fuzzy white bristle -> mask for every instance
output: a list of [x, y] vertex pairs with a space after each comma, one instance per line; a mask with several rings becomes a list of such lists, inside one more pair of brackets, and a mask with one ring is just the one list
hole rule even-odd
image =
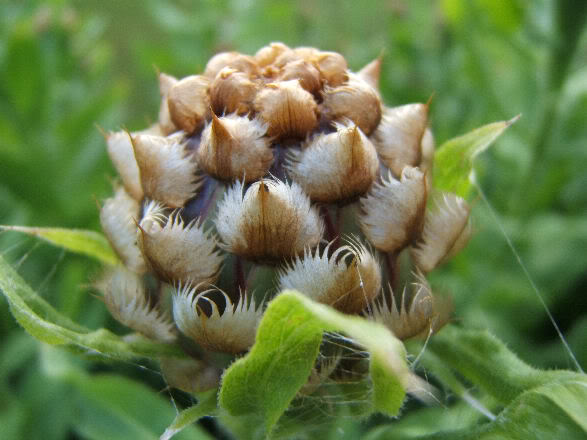
[[[254, 299], [243, 292], [237, 303], [233, 304], [227, 294], [219, 289], [210, 289], [198, 292], [199, 286], [186, 285], [179, 285], [173, 296], [173, 316], [178, 327], [183, 333], [208, 350], [232, 353], [239, 353], [247, 350], [253, 345], [257, 326], [262, 316], [262, 308], [256, 305]], [[212, 293], [223, 297], [225, 304], [224, 311], [220, 313], [218, 306], [210, 296]], [[198, 305], [199, 300], [207, 302], [211, 310], [210, 317]]]
[[142, 279], [136, 274], [126, 270], [121, 267], [117, 267], [106, 275], [97, 285], [98, 289], [103, 293], [105, 303], [109, 311], [118, 321], [150, 338], [165, 341], [173, 341], [176, 337], [175, 328], [169, 316], [148, 301]]
[[379, 294], [381, 287], [381, 275], [379, 263], [371, 253], [357, 239], [335, 250], [329, 258], [330, 244], [326, 247], [321, 256], [318, 250], [313, 251], [305, 249], [303, 258], [297, 257], [281, 271], [279, 280], [281, 289], [295, 289], [319, 302], [330, 305], [346, 313], [357, 313], [361, 311]]
[[337, 131], [334, 133], [317, 135], [300, 150], [291, 150], [286, 167], [293, 180], [299, 183], [313, 201], [331, 203], [354, 197], [367, 191], [377, 176], [379, 165], [376, 150], [372, 144], [359, 128], [348, 120], [343, 124], [335, 124]]
[[157, 200], [173, 208], [181, 207], [188, 200], [194, 196], [201, 184], [201, 178], [197, 176], [197, 165], [192, 154], [186, 151], [182, 141], [183, 137], [180, 133], [168, 137], [148, 135], [137, 135], [132, 137], [132, 143], [137, 164], [139, 168], [142, 187], [146, 196], [152, 199]]
[[360, 218], [360, 224], [363, 231], [374, 246], [381, 250], [388, 252], [394, 252], [399, 251], [419, 236], [423, 225], [427, 194], [426, 177], [418, 168], [406, 167], [402, 170], [401, 180], [397, 180], [389, 173], [388, 179], [374, 185], [370, 192], [360, 202], [363, 213]]
[[196, 219], [186, 225], [177, 211], [171, 214], [163, 226], [159, 222], [161, 218], [156, 206], [140, 223], [139, 244], [147, 261], [153, 270], [164, 280], [170, 282], [212, 283], [217, 279], [223, 259], [217, 247], [216, 239], [209, 231], [205, 231], [202, 223]]
[[417, 267], [424, 272], [429, 272], [460, 251], [467, 243], [471, 235], [471, 225], [469, 221], [470, 208], [464, 199], [452, 193], [446, 193], [437, 198], [437, 209], [429, 210], [426, 214], [423, 231], [420, 240], [411, 247], [411, 255]]
[[238, 181], [227, 191], [219, 205], [216, 226], [224, 247], [232, 253], [254, 259], [276, 259], [295, 256], [303, 252], [305, 247], [312, 247], [317, 245], [322, 235], [324, 225], [315, 208], [311, 206], [310, 201], [299, 185], [294, 182], [289, 184], [273, 179], [267, 179], [252, 184], [243, 196], [244, 187], [242, 182]]
[[104, 232], [110, 243], [125, 265], [132, 271], [141, 274], [146, 271], [146, 265], [143, 256], [138, 247], [136, 240], [137, 222], [139, 215], [139, 203], [127, 194], [122, 186], [116, 192], [115, 196], [106, 200], [100, 211], [100, 221]]

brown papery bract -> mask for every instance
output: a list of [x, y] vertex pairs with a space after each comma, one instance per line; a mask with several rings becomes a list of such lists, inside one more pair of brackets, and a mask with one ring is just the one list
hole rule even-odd
[[168, 96], [171, 89], [178, 81], [175, 77], [163, 73], [159, 73], [159, 86], [161, 101], [159, 112], [158, 121], [162, 134], [168, 135], [178, 130], [178, 129], [171, 119], [168, 103]]
[[336, 87], [325, 87], [323, 94], [324, 101], [322, 105], [322, 111], [328, 119], [341, 121], [347, 119], [353, 121], [368, 137], [376, 129], [381, 119], [382, 109], [381, 102], [377, 91], [366, 82], [355, 74], [349, 74], [349, 80], [345, 83]]
[[231, 115], [219, 118], [213, 115], [212, 122], [204, 129], [197, 155], [199, 165], [206, 173], [223, 180], [233, 181], [240, 178], [248, 182], [257, 180], [266, 175], [273, 160], [273, 153], [270, 147], [270, 139], [265, 136], [267, 129], [266, 125], [257, 119], [249, 120], [248, 118]]
[[179, 128], [190, 134], [199, 130], [203, 127], [205, 121], [209, 114], [210, 104], [208, 94], [210, 82], [208, 78], [201, 75], [193, 75], [181, 79], [170, 88], [167, 99], [170, 116], [173, 123]]
[[259, 67], [253, 57], [233, 51], [234, 52], [226, 52], [218, 53], [209, 60], [207, 64], [203, 75], [213, 80], [224, 67], [229, 67], [247, 74], [250, 76], [257, 76], [259, 72]]
[[364, 194], [371, 186], [378, 174], [379, 164], [376, 151], [370, 140], [366, 137], [358, 127], [352, 124], [336, 124], [337, 132], [319, 135], [306, 144], [301, 150], [292, 150], [289, 157], [287, 167], [289, 174], [294, 181], [298, 182], [313, 201], [328, 203], [350, 201], [357, 196]]
[[324, 226], [315, 208], [311, 207], [309, 199], [295, 182], [290, 185], [277, 180], [268, 179], [253, 183], [243, 196], [243, 183], [239, 181], [228, 190], [219, 206], [216, 227], [225, 249], [240, 256], [263, 262], [276, 261], [301, 254], [306, 247], [315, 247], [321, 239]]
[[398, 252], [420, 236], [422, 230], [427, 197], [426, 176], [417, 168], [405, 167], [399, 181], [390, 174], [388, 179], [376, 184], [366, 196], [360, 200], [362, 212], [360, 219], [361, 228], [371, 243], [380, 250], [387, 252]]
[[298, 80], [291, 80], [267, 84], [257, 95], [253, 105], [260, 116], [268, 125], [268, 135], [277, 138], [302, 138], [315, 129], [318, 123], [317, 112], [317, 105], [312, 95], [301, 86]]
[[248, 75], [235, 69], [228, 67], [224, 67], [218, 74], [213, 81], [209, 89], [211, 107], [215, 114], [236, 113], [243, 116], [252, 110], [252, 104], [258, 90], [258, 86], [255, 82], [251, 81]]
[[422, 142], [428, 123], [428, 104], [415, 103], [384, 109], [383, 117], [375, 133], [374, 144], [384, 164], [393, 172], [396, 177], [400, 176], [404, 166], [419, 166], [422, 159]]

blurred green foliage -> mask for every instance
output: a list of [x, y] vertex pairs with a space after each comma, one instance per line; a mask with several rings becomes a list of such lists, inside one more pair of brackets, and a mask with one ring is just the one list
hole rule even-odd
[[[431, 124], [439, 143], [483, 124], [523, 114], [521, 119], [477, 163], [477, 178], [581, 364], [587, 366], [587, 216], [587, 126], [587, 36], [584, 31], [587, 3], [581, 0], [457, 0], [287, 1], [90, 0], [16, 1], [0, 2], [0, 224], [99, 229], [97, 202], [110, 195], [112, 170], [98, 127], [140, 129], [156, 118], [158, 106], [156, 69], [181, 77], [199, 71], [216, 51], [231, 49], [252, 53], [267, 42], [280, 40], [291, 46], [310, 45], [343, 53], [356, 70], [384, 51], [381, 91], [388, 106], [426, 100], [433, 94]], [[147, 437], [160, 432], [161, 408], [171, 405], [127, 377], [145, 382], [156, 392], [165, 386], [158, 376], [134, 365], [81, 363], [74, 374], [50, 374], [55, 358], [17, 327], [6, 306], [0, 307], [0, 438], [105, 438], [115, 432]], [[531, 364], [542, 367], [572, 367], [551, 323], [482, 198], [474, 202], [476, 235], [466, 250], [432, 278], [434, 288], [453, 294], [457, 319], [473, 327], [489, 328]], [[83, 257], [70, 255], [12, 232], [0, 232], [0, 249], [31, 285], [69, 317], [92, 328], [118, 328], [87, 287], [100, 268]], [[124, 395], [140, 392], [157, 403], [145, 404], [139, 417], [103, 403], [114, 386]], [[344, 419], [340, 426], [348, 433], [357, 433], [359, 428]], [[107, 423], [120, 423], [121, 431], [104, 430]], [[202, 434], [193, 430], [185, 438], [199, 438]]]

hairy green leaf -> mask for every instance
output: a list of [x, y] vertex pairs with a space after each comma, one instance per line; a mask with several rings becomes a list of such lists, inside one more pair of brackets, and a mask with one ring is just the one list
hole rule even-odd
[[523, 392], [557, 379], [568, 377], [574, 377], [575, 373], [568, 371], [544, 371], [533, 368], [522, 361], [501, 342], [487, 331], [461, 329], [454, 326], [447, 326], [430, 340], [429, 349], [446, 364], [504, 404], [508, 404]]
[[327, 306], [317, 303], [296, 291], [284, 291], [270, 303], [259, 326], [255, 344], [248, 355], [238, 360], [228, 368], [223, 378], [219, 404], [233, 416], [258, 414], [262, 416], [266, 433], [270, 433], [279, 418], [285, 411], [309, 376], [317, 356], [323, 332], [328, 331], [343, 332], [371, 353], [370, 371], [373, 384], [373, 404], [375, 409], [389, 415], [397, 415], [413, 377], [406, 362], [406, 353], [402, 343], [383, 326], [359, 317], [344, 315]]
[[449, 140], [442, 144], [435, 153], [434, 168], [434, 187], [440, 190], [454, 193], [463, 197], [467, 196], [471, 187], [470, 176], [473, 170], [473, 161], [476, 156], [488, 148], [507, 128], [518, 120], [519, 116], [507, 121], [500, 121], [477, 128], [463, 135]]
[[197, 404], [178, 413], [171, 425], [168, 427], [160, 438], [160, 440], [168, 440], [201, 418], [205, 416], [213, 414], [217, 408], [217, 390], [215, 389], [201, 394]]
[[0, 256], [0, 289], [9, 302], [11, 312], [17, 321], [34, 337], [44, 342], [54, 345], [72, 345], [81, 349], [87, 354], [94, 355], [101, 355], [115, 359], [130, 359], [138, 357], [146, 357], [155, 358], [165, 356], [182, 356], [182, 351], [175, 345], [153, 341], [138, 335], [132, 338], [118, 336], [105, 329], [100, 329], [93, 331], [77, 324], [62, 315], [33, 291], [11, 266]]
[[101, 234], [97, 232], [89, 230], [58, 228], [48, 228], [0, 225], [0, 230], [13, 231], [20, 232], [40, 238], [56, 246], [61, 247], [67, 250], [94, 258], [103, 263], [111, 265], [117, 264], [119, 260], [106, 238]]

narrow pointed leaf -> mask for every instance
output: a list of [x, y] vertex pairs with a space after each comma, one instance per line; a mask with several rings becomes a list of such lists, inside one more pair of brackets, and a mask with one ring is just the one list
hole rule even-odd
[[119, 260], [117, 256], [106, 238], [101, 234], [97, 232], [89, 230], [58, 228], [26, 227], [22, 226], [6, 226], [0, 225], [0, 230], [13, 231], [20, 232], [40, 238], [56, 246], [61, 247], [72, 252], [82, 254], [94, 258], [103, 263], [111, 265], [117, 264]]
[[171, 425], [168, 427], [160, 438], [160, 440], [168, 440], [180, 432], [187, 427], [190, 426], [198, 420], [203, 417], [214, 414], [217, 408], [217, 390], [212, 390], [202, 394], [200, 399], [197, 404], [180, 412], [175, 418]]
[[476, 156], [487, 149], [507, 128], [518, 120], [519, 116], [510, 120], [492, 123], [473, 130], [463, 135], [449, 140], [442, 144], [435, 154], [434, 173], [434, 187], [440, 190], [454, 193], [462, 197], [467, 197], [471, 186], [470, 176], [473, 170], [473, 161]]
[[68, 318], [62, 315], [33, 291], [10, 265], [0, 255], [0, 290], [8, 300], [11, 312], [17, 321], [34, 337], [49, 344], [74, 346], [89, 355], [101, 355], [115, 359], [130, 359], [140, 357], [182, 356], [182, 352], [176, 345], [153, 341], [138, 335], [132, 338], [118, 336], [105, 329], [101, 329], [93, 331], [73, 322]]
[[406, 362], [406, 353], [402, 343], [398, 340], [383, 326], [359, 317], [344, 315], [327, 306], [315, 302], [295, 291], [284, 291], [270, 303], [259, 326], [256, 342], [249, 354], [238, 360], [228, 368], [223, 378], [219, 404], [232, 415], [262, 415], [266, 433], [270, 433], [275, 424], [288, 407], [301, 387], [307, 380], [316, 359], [324, 330], [345, 333], [371, 353], [370, 373], [373, 384], [373, 402], [375, 409], [389, 415], [397, 415], [412, 377]]

